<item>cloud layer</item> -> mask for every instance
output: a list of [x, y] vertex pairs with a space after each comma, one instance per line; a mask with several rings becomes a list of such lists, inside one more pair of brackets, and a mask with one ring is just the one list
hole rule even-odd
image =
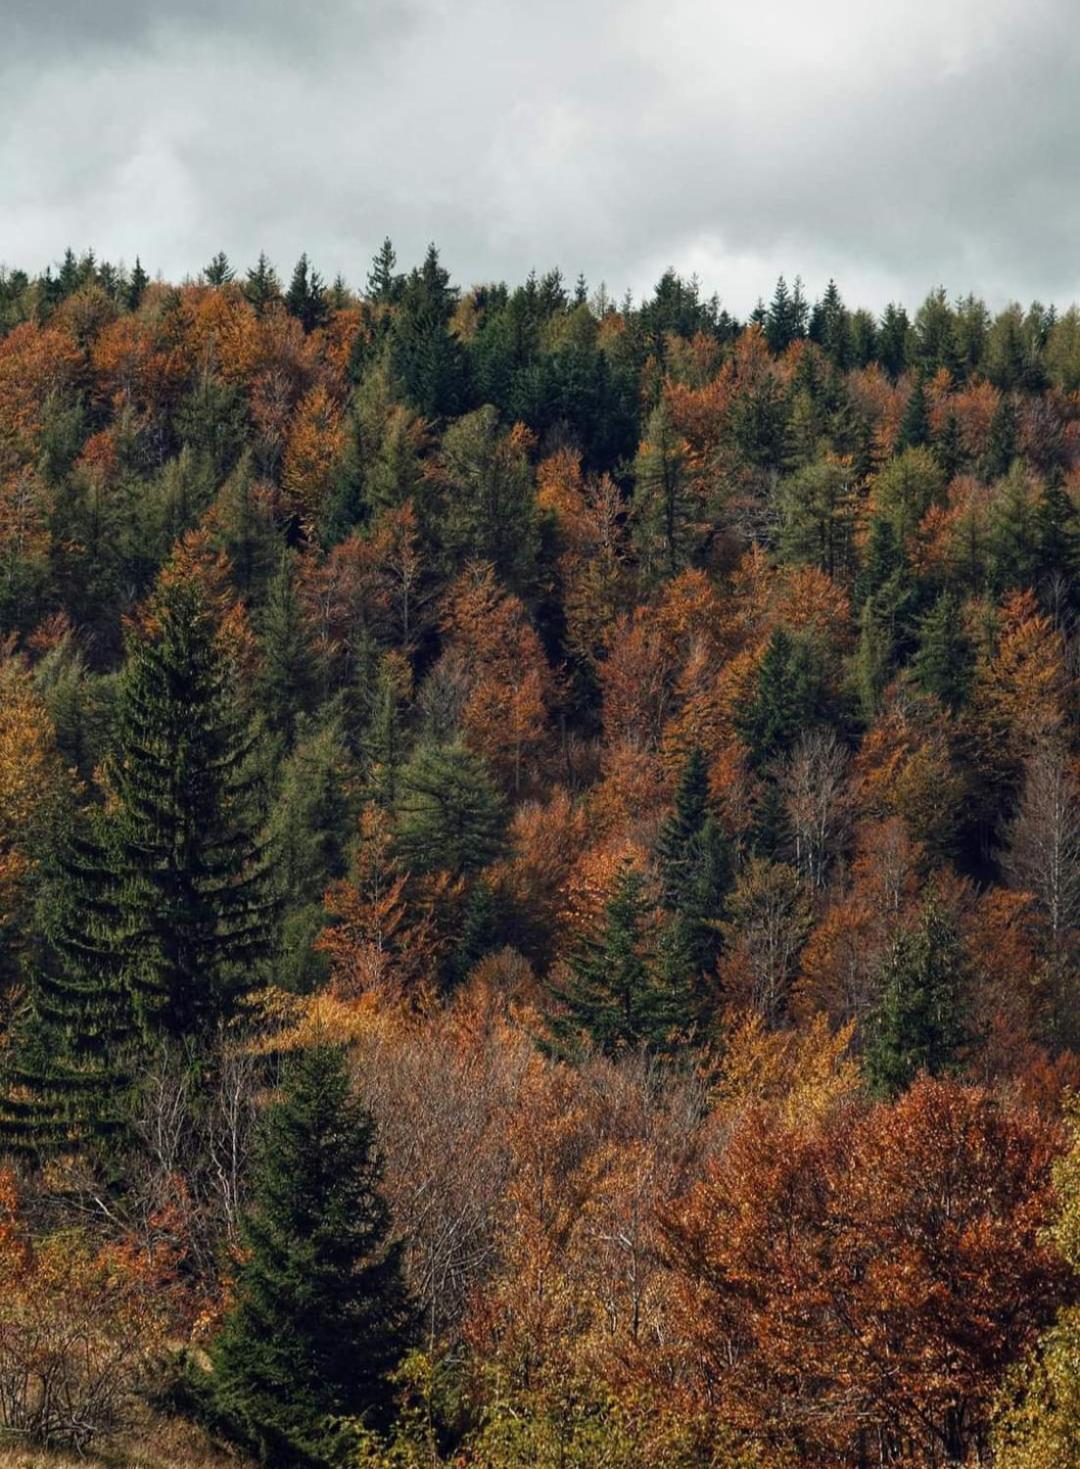
[[361, 283], [376, 243], [389, 232], [407, 263], [434, 237], [457, 280], [518, 277], [535, 265], [642, 292], [669, 263], [698, 276], [734, 310], [745, 313], [780, 273], [802, 272], [813, 291], [834, 274], [849, 300], [878, 307], [894, 295], [915, 304], [933, 284], [1005, 299], [1070, 301], [1080, 293], [1079, 110], [1074, 103], [1080, 36], [1069, 0], [781, 0], [417, 0], [324, 0], [310, 9], [280, 0], [97, 0], [9, 0], [0, 63], [0, 260], [37, 269], [70, 244], [182, 277], [222, 248], [245, 264], [264, 248], [284, 271], [304, 248], [323, 272]]

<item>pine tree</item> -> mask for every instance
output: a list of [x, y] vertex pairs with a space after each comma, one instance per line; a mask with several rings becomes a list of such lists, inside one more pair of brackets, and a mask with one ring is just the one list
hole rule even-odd
[[632, 511], [635, 543], [647, 574], [656, 579], [675, 576], [690, 563], [695, 547], [697, 528], [693, 522], [693, 499], [690, 489], [683, 442], [675, 430], [666, 407], [662, 402], [650, 416], [634, 467], [635, 477]]
[[134, 1020], [117, 940], [119, 882], [100, 819], [91, 818], [91, 828], [82, 834], [66, 833], [49, 853], [39, 901], [41, 942], [28, 981], [28, 1004], [13, 1026], [13, 1040], [4, 1057], [0, 1103], [0, 1148], [41, 1160], [52, 1155], [83, 1155], [99, 1161], [125, 1141], [131, 1075], [129, 1066]]
[[248, 1253], [238, 1272], [234, 1303], [210, 1352], [214, 1369], [207, 1388], [215, 1411], [228, 1431], [267, 1464], [286, 1466], [322, 1465], [334, 1458], [334, 1420], [354, 1418], [377, 1426], [388, 1419], [392, 1394], [386, 1382], [408, 1344], [414, 1317], [403, 1279], [400, 1244], [389, 1242], [390, 1213], [378, 1189], [381, 1173], [370, 1117], [352, 1093], [345, 1054], [337, 1048], [321, 1044], [302, 1053], [288, 1071], [282, 1096], [268, 1108], [262, 1123], [244, 1230]]
[[207, 1032], [230, 1012], [239, 993], [258, 981], [261, 962], [270, 952], [275, 905], [269, 878], [267, 853], [260, 841], [260, 783], [253, 766], [255, 740], [232, 695], [233, 673], [220, 644], [218, 624], [206, 588], [195, 576], [169, 573], [161, 578], [142, 630], [131, 635], [119, 689], [114, 756], [107, 769], [114, 808], [111, 837], [122, 881], [119, 941], [143, 1034], [185, 1037]]
[[696, 746], [688, 757], [675, 796], [674, 809], [664, 821], [658, 835], [656, 851], [663, 906], [671, 916], [674, 941], [669, 950], [683, 953], [694, 978], [712, 972], [720, 949], [719, 924], [724, 915], [724, 901], [732, 882], [733, 860], [728, 842], [709, 805], [708, 766], [702, 751]]
[[963, 469], [967, 461], [967, 454], [964, 444], [959, 420], [955, 412], [950, 411], [938, 439], [933, 446], [934, 455], [943, 472], [947, 482], [951, 482]]
[[203, 278], [208, 285], [215, 287], [223, 286], [235, 278], [235, 272], [229, 263], [227, 255], [223, 251], [219, 251], [205, 268], [203, 272]]
[[691, 1021], [688, 995], [659, 972], [654, 932], [654, 906], [646, 893], [644, 875], [628, 860], [623, 863], [602, 916], [585, 937], [571, 958], [569, 978], [555, 993], [562, 1011], [548, 1018], [553, 1037], [566, 1049], [572, 1052], [584, 1032], [603, 1053], [611, 1055], [627, 1048], [665, 1049], [678, 1028], [686, 1027]]
[[303, 253], [297, 262], [285, 298], [285, 305], [290, 314], [300, 320], [305, 332], [309, 333], [325, 323], [329, 313], [325, 287], [319, 273], [310, 267], [307, 255]]
[[839, 370], [845, 371], [853, 365], [853, 351], [851, 331], [851, 318], [845, 306], [835, 281], [830, 279], [821, 301], [816, 310], [816, 330], [811, 329], [810, 336], [821, 345], [823, 352]]
[[956, 316], [949, 304], [944, 288], [939, 288], [929, 294], [917, 313], [914, 326], [914, 360], [925, 374], [931, 377], [944, 368], [954, 380], [959, 373], [961, 362]]
[[1018, 426], [1015, 406], [1010, 394], [1002, 394], [991, 422], [985, 450], [979, 466], [980, 476], [988, 482], [1003, 477], [1008, 471], [1018, 453]]
[[920, 373], [909, 396], [901, 422], [895, 451], [900, 452], [906, 449], [921, 447], [929, 444], [931, 436], [924, 378]]
[[460, 984], [466, 979], [475, 965], [498, 947], [501, 924], [499, 905], [490, 884], [481, 877], [474, 883], [465, 902], [460, 934], [449, 955], [446, 966], [446, 975], [451, 985]]
[[1080, 513], [1066, 490], [1060, 484], [1048, 484], [1043, 490], [1035, 510], [1035, 528], [1037, 540], [1037, 572], [1040, 582], [1047, 583], [1053, 578], [1060, 577], [1075, 603], [1080, 595]]
[[459, 744], [440, 746], [422, 746], [401, 770], [397, 806], [396, 848], [402, 867], [416, 874], [444, 869], [456, 874], [477, 872], [504, 851], [505, 809], [481, 758]]
[[804, 634], [794, 638], [783, 626], [774, 631], [759, 668], [755, 692], [745, 708], [737, 714], [736, 727], [748, 746], [753, 764], [759, 769], [775, 756], [787, 750], [804, 728], [818, 720], [823, 693], [823, 680], [819, 656], [811, 638]]
[[865, 1058], [868, 1080], [879, 1095], [894, 1096], [905, 1089], [923, 1071], [935, 1076], [955, 1068], [967, 1039], [962, 1020], [963, 950], [955, 924], [933, 892], [926, 903], [917, 928], [898, 937], [884, 965], [882, 997], [873, 1021]]
[[138, 255], [126, 288], [126, 303], [130, 311], [135, 311], [141, 303], [142, 298], [149, 283], [149, 276], [143, 268]]
[[797, 338], [804, 334], [805, 318], [805, 304], [801, 295], [801, 283], [797, 281], [794, 293], [789, 290], [785, 278], [781, 275], [778, 279], [772, 300], [765, 317], [765, 334], [770, 348], [774, 354], [781, 354]]
[[291, 554], [283, 551], [277, 574], [269, 587], [266, 602], [257, 621], [260, 640], [261, 664], [256, 687], [268, 727], [281, 736], [287, 750], [295, 740], [298, 717], [315, 709], [320, 684], [318, 659], [312, 644], [294, 583]]
[[448, 328], [457, 300], [457, 291], [450, 286], [448, 272], [441, 266], [435, 245], [430, 245], [422, 268], [413, 270], [402, 288], [399, 306], [390, 334], [392, 368], [411, 402], [426, 419], [438, 419], [460, 413], [465, 401], [467, 363], [461, 344]]
[[255, 309], [257, 315], [261, 316], [269, 304], [281, 297], [281, 284], [276, 272], [265, 253], [260, 252], [257, 265], [247, 271], [246, 279], [243, 289], [245, 295]]
[[390, 238], [386, 237], [374, 258], [367, 279], [367, 289], [370, 300], [381, 303], [392, 303], [399, 299], [406, 278], [396, 272], [397, 257]]
[[878, 332], [876, 323], [871, 313], [862, 308], [852, 313], [850, 327], [851, 355], [851, 366], [857, 369], [865, 368], [878, 358]]
[[885, 309], [878, 334], [877, 343], [878, 360], [894, 382], [908, 365], [911, 347], [911, 326], [905, 309], [890, 302]]
[[960, 607], [954, 595], [947, 590], [941, 593], [933, 607], [920, 621], [918, 647], [912, 660], [912, 671], [919, 685], [927, 692], [936, 695], [948, 709], [955, 711], [965, 702], [973, 671], [974, 659], [972, 646], [963, 626]]

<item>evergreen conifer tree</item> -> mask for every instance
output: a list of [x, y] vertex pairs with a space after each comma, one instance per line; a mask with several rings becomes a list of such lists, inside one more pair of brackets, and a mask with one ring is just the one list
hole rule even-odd
[[281, 736], [287, 750], [294, 743], [298, 717], [313, 710], [318, 700], [319, 684], [318, 660], [310, 639], [294, 583], [291, 554], [283, 551], [277, 574], [269, 586], [266, 602], [256, 623], [260, 637], [261, 664], [256, 687], [268, 728]]
[[964, 703], [973, 670], [973, 650], [964, 629], [960, 607], [954, 595], [946, 589], [920, 622], [918, 647], [912, 660], [912, 670], [918, 683], [927, 692], [933, 694], [954, 712]]
[[804, 729], [818, 719], [823, 691], [823, 681], [819, 655], [811, 639], [806, 635], [793, 636], [782, 626], [774, 631], [759, 668], [755, 691], [748, 704], [737, 716], [737, 730], [748, 745], [753, 763], [760, 768], [776, 755], [785, 752]]
[[898, 937], [885, 963], [882, 997], [874, 1019], [866, 1056], [866, 1070], [873, 1089], [882, 1096], [896, 1096], [924, 1071], [937, 1076], [955, 1067], [967, 1038], [962, 1021], [963, 952], [956, 926], [935, 894], [930, 894], [916, 929]]
[[1035, 525], [1037, 540], [1037, 575], [1044, 584], [1054, 577], [1061, 577], [1074, 605], [1080, 600], [1080, 514], [1066, 490], [1059, 484], [1050, 483], [1044, 489], [1035, 510]]
[[248, 1253], [238, 1272], [234, 1303], [211, 1350], [213, 1370], [208, 1389], [214, 1411], [229, 1432], [271, 1466], [323, 1466], [334, 1458], [335, 1419], [356, 1418], [377, 1426], [388, 1420], [391, 1394], [386, 1382], [407, 1347], [414, 1317], [402, 1275], [400, 1244], [389, 1242], [390, 1213], [378, 1189], [381, 1167], [375, 1151], [372, 1120], [352, 1093], [345, 1056], [339, 1048], [321, 1044], [302, 1053], [288, 1071], [282, 1095], [264, 1114], [244, 1229]]
[[197, 577], [168, 571], [161, 579], [142, 629], [131, 635], [120, 681], [114, 755], [107, 768], [114, 809], [109, 837], [121, 881], [118, 941], [143, 1034], [185, 1037], [207, 1032], [230, 1012], [239, 993], [258, 982], [260, 962], [271, 952], [274, 910], [267, 851], [260, 840], [261, 784], [253, 760], [255, 739], [232, 693], [233, 672], [220, 643], [220, 629], [206, 589]]
[[279, 299], [281, 295], [281, 284], [276, 272], [265, 253], [260, 251], [257, 265], [247, 271], [246, 280], [243, 287], [244, 293], [255, 309], [257, 315], [261, 316], [270, 302]]
[[490, 884], [481, 876], [473, 885], [465, 901], [460, 934], [449, 955], [446, 966], [446, 975], [452, 986], [463, 982], [476, 964], [498, 946], [500, 923], [499, 905]]
[[627, 1048], [665, 1049], [678, 1028], [685, 1028], [691, 1020], [689, 998], [682, 984], [672, 985], [670, 974], [664, 974], [659, 966], [654, 929], [655, 908], [646, 891], [644, 875], [627, 859], [616, 877], [613, 893], [604, 910], [571, 959], [568, 980], [555, 992], [563, 1011], [548, 1018], [554, 1039], [571, 1052], [584, 1032], [604, 1054], [615, 1054]]
[[402, 867], [416, 874], [439, 870], [461, 873], [477, 872], [504, 851], [505, 809], [481, 758], [459, 744], [438, 746], [421, 746], [401, 770], [397, 806], [396, 848]]
[[286, 309], [301, 322], [305, 332], [310, 332], [324, 324], [328, 316], [328, 306], [325, 288], [320, 274], [310, 267], [307, 255], [303, 253], [297, 262], [285, 298]]
[[896, 446], [897, 453], [906, 449], [921, 447], [929, 444], [931, 435], [924, 377], [920, 374], [917, 378], [906, 405], [900, 428]]
[[203, 278], [208, 285], [218, 287], [226, 284], [235, 278], [235, 272], [231, 266], [225, 252], [219, 251], [205, 268], [203, 272]]
[[660, 877], [662, 905], [672, 917], [672, 929], [677, 931], [678, 942], [673, 947], [685, 954], [693, 977], [712, 972], [720, 947], [719, 924], [723, 917], [724, 901], [731, 884], [733, 861], [728, 842], [709, 806], [708, 769], [703, 752], [696, 746], [688, 757], [675, 796], [674, 808], [660, 828], [656, 851]]
[[980, 476], [985, 480], [990, 481], [1003, 477], [1008, 471], [1018, 452], [1018, 429], [1016, 411], [1011, 395], [1004, 393], [1001, 397], [991, 422], [985, 450], [979, 465]]
[[386, 237], [373, 259], [367, 279], [367, 289], [370, 300], [381, 303], [391, 303], [399, 299], [405, 278], [396, 272], [397, 256], [390, 238]]
[[126, 303], [129, 310], [133, 311], [138, 308], [149, 282], [149, 277], [141, 264], [141, 259], [137, 255], [134, 267], [127, 284], [126, 293]]
[[459, 413], [464, 405], [466, 382], [466, 360], [462, 346], [448, 329], [457, 301], [457, 292], [449, 285], [449, 273], [441, 266], [435, 245], [430, 245], [422, 267], [413, 271], [405, 282], [390, 336], [392, 369], [402, 383], [409, 399], [425, 418], [436, 419]]
[[632, 514], [635, 540], [643, 566], [656, 579], [675, 576], [689, 564], [695, 548], [696, 528], [693, 522], [693, 503], [682, 440], [675, 430], [666, 407], [662, 402], [650, 416], [635, 464], [635, 483]]
[[912, 332], [909, 319], [904, 308], [889, 302], [885, 310], [877, 337], [878, 359], [885, 370], [895, 382], [908, 364]]
[[951, 482], [962, 470], [967, 460], [967, 455], [963, 442], [959, 419], [955, 413], [950, 411], [938, 439], [933, 446], [933, 452], [947, 481]]
[[0, 1101], [0, 1148], [39, 1159], [54, 1155], [102, 1157], [125, 1140], [134, 1018], [124, 976], [123, 955], [117, 942], [119, 879], [100, 817], [91, 817], [88, 832], [65, 832], [49, 851], [39, 904], [42, 941], [28, 978], [26, 1007], [13, 1026], [12, 1041], [3, 1059]]

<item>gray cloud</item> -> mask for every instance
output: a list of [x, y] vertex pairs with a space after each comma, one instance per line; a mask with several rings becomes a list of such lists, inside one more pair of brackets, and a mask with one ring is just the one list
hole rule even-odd
[[37, 268], [71, 243], [179, 276], [197, 270], [219, 247], [246, 264], [264, 247], [285, 271], [304, 248], [324, 272], [360, 282], [376, 243], [389, 232], [408, 262], [434, 237], [459, 280], [511, 277], [551, 265], [642, 292], [668, 263], [697, 274], [735, 310], [746, 311], [781, 271], [802, 272], [813, 291], [835, 274], [849, 300], [878, 306], [892, 295], [916, 303], [934, 283], [1004, 299], [1070, 300], [1078, 294], [1080, 115], [1074, 101], [1080, 46], [1069, 0], [818, 0], [760, 0], [753, 6], [714, 0], [362, 0], [327, 0], [310, 8], [268, 0], [37, 4], [8, 0], [7, 44], [0, 60], [0, 259]]

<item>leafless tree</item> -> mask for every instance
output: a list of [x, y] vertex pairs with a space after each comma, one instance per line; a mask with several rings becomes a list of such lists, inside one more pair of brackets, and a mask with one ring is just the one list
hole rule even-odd
[[829, 866], [844, 838], [848, 817], [845, 782], [848, 762], [847, 753], [832, 730], [813, 729], [802, 736], [781, 772], [780, 784], [791, 829], [794, 864], [802, 877], [815, 889], [824, 889]]

